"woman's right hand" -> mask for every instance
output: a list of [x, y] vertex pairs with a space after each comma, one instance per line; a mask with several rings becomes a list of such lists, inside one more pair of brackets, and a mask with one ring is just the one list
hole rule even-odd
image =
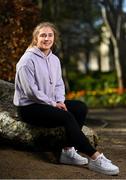
[[66, 111], [67, 111], [67, 109], [66, 105], [62, 102], [58, 102], [57, 104], [56, 102], [56, 107], [60, 109], [62, 109]]

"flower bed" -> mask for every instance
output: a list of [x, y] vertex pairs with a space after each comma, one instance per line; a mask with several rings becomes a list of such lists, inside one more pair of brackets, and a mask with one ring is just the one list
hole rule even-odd
[[95, 90], [91, 91], [85, 90], [87, 91], [83, 90], [77, 91], [73, 91], [67, 94], [66, 98], [69, 99], [76, 99], [81, 100], [86, 102], [89, 107], [108, 107], [125, 106], [126, 104], [126, 89], [110, 88], [106, 88], [108, 89], [100, 90]]

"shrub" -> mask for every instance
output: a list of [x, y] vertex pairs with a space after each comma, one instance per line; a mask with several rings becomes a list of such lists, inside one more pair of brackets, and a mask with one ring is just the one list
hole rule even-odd
[[31, 0], [10, 0], [12, 1], [6, 0], [0, 0], [0, 50], [1, 48], [0, 55], [0, 78], [8, 81], [12, 81], [14, 80], [15, 70], [15, 65], [26, 48], [30, 42], [33, 29], [33, 28], [40, 20], [40, 15], [39, 17], [40, 12], [38, 8], [33, 4]]

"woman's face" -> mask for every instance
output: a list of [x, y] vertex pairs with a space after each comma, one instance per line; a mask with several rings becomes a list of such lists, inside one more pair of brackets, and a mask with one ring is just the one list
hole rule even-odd
[[54, 41], [54, 34], [53, 30], [49, 27], [45, 27], [41, 28], [37, 37], [37, 47], [41, 49], [44, 53], [48, 53], [53, 45]]

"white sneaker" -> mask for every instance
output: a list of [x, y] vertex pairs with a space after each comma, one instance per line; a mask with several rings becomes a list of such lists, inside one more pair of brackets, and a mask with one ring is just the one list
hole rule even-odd
[[83, 157], [77, 153], [77, 152], [74, 147], [72, 147], [67, 150], [62, 149], [61, 156], [60, 157], [60, 161], [59, 159], [60, 163], [64, 164], [79, 165], [83, 165], [88, 164], [88, 159]]
[[110, 175], [117, 175], [119, 172], [119, 168], [117, 166], [113, 165], [111, 161], [104, 156], [103, 154], [104, 153], [100, 154], [96, 160], [92, 160], [91, 158], [88, 165], [89, 169], [105, 174]]

